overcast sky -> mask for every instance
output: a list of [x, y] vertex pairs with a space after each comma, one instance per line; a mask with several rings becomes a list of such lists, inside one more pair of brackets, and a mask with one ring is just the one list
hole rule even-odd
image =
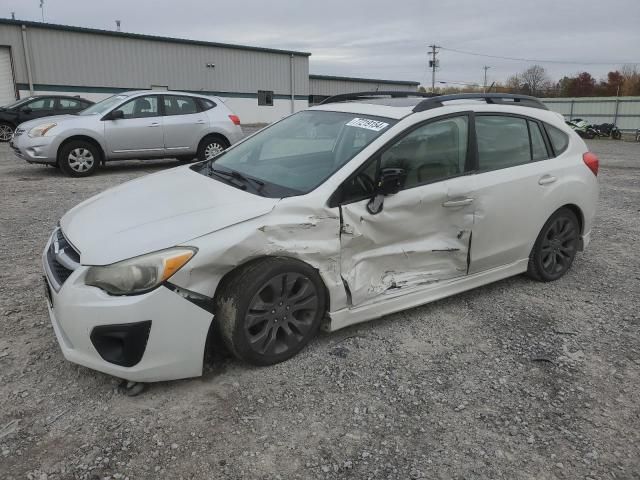
[[[44, 14], [46, 22], [115, 30], [115, 19], [122, 20], [122, 31], [297, 50], [311, 52], [310, 73], [408, 80], [430, 84], [431, 78], [427, 65], [428, 45], [435, 43], [445, 48], [504, 57], [546, 60], [555, 60], [560, 63], [541, 63], [553, 79], [587, 70], [598, 79], [625, 62], [640, 62], [640, 0], [618, 0], [611, 2], [600, 0], [441, 0], [437, 2], [429, 0], [360, 1], [356, 0], [251, 0], [243, 1], [182, 0], [44, 0]], [[462, 54], [442, 49], [438, 56], [440, 67], [436, 77], [438, 81], [483, 83], [483, 65], [488, 65], [488, 83], [505, 80], [510, 74], [523, 70], [534, 62], [508, 60]], [[1, 0], [0, 16], [9, 17], [13, 11], [18, 19], [41, 21], [40, 0]]]

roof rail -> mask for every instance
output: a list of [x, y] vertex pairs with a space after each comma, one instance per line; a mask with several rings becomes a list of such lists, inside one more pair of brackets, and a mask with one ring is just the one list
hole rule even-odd
[[444, 106], [442, 102], [457, 100], [483, 100], [488, 104], [497, 104], [523, 106], [548, 110], [548, 107], [539, 99], [531, 96], [515, 94], [491, 93], [469, 93], [465, 94], [455, 94], [435, 96], [424, 100], [414, 107], [413, 112], [419, 112]]
[[342, 94], [331, 96], [325, 99], [321, 102], [319, 104], [335, 103], [348, 101], [372, 99], [378, 97], [404, 98], [411, 97], [421, 97], [430, 98], [434, 96], [433, 94], [413, 91], [369, 91], [363, 92]]

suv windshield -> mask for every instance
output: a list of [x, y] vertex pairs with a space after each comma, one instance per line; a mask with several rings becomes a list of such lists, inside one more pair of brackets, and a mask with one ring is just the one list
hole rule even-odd
[[313, 110], [309, 110], [292, 115], [269, 127], [213, 159], [191, 167], [200, 173], [220, 179], [226, 178], [228, 183], [252, 190], [261, 195], [274, 198], [308, 193], [323, 182], [396, 122], [392, 119], [359, 114]]
[[103, 114], [107, 113], [110, 109], [119, 103], [127, 98], [127, 95], [113, 95], [85, 109], [78, 113], [78, 115], [90, 115]]

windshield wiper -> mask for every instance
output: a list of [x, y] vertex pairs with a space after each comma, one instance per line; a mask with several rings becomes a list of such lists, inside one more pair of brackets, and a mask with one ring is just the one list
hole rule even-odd
[[[245, 183], [252, 182], [259, 187], [257, 187], [258, 192], [266, 184], [262, 181], [254, 178], [248, 177], [237, 171], [233, 170], [226, 171], [217, 169], [212, 166], [209, 167], [211, 173], [231, 179], [232, 178], [240, 181]], [[246, 189], [246, 185], [241, 185], [244, 186]]]

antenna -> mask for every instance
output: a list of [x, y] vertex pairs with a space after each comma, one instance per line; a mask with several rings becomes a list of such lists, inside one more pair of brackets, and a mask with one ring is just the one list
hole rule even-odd
[[116, 29], [119, 33], [121, 30], [121, 20], [115, 20], [116, 25]]

